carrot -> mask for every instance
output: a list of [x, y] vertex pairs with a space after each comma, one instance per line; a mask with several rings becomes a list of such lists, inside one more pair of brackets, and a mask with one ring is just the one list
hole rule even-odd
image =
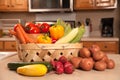
[[11, 35], [17, 36], [16, 32], [14, 30], [10, 29], [9, 32]]
[[19, 29], [23, 35], [27, 43], [35, 43], [36, 41], [28, 36], [27, 33], [26, 33], [21, 25], [22, 24], [18, 24]]
[[21, 32], [19, 27], [16, 27], [16, 32], [18, 40], [19, 39], [21, 43], [25, 44], [26, 42], [24, 37], [22, 33]]

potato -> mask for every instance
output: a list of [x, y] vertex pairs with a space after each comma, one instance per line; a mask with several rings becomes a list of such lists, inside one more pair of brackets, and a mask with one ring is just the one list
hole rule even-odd
[[107, 64], [103, 61], [97, 61], [96, 63], [95, 61], [94, 68], [95, 69], [99, 71], [103, 71], [107, 68]]
[[86, 71], [89, 71], [93, 69], [93, 64], [94, 64], [91, 58], [84, 58], [81, 60], [80, 67], [80, 68]]
[[81, 48], [80, 51], [79, 56], [83, 58], [87, 58], [91, 56], [90, 50], [89, 49], [84, 47], [85, 48]]
[[108, 59], [110, 60], [107, 60], [106, 64], [107, 62], [107, 69], [113, 69], [115, 67], [115, 63], [112, 59]]
[[75, 68], [79, 68], [79, 65], [82, 59], [81, 57], [72, 57], [70, 60], [70, 61], [73, 65]]
[[101, 60], [105, 55], [106, 54], [102, 51], [98, 51], [93, 54], [93, 59], [96, 61]]

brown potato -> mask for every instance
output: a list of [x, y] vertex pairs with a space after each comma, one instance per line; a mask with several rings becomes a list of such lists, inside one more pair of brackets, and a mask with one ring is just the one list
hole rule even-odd
[[90, 48], [91, 53], [94, 54], [96, 52], [101, 50], [99, 46], [94, 44], [94, 46], [93, 44]]
[[81, 60], [80, 67], [80, 68], [86, 71], [91, 71], [89, 70], [93, 69], [93, 61], [89, 58], [84, 58]]
[[79, 65], [82, 59], [81, 57], [72, 57], [70, 60], [70, 61], [73, 65], [75, 68], [79, 68]]
[[80, 51], [79, 56], [83, 58], [87, 58], [91, 56], [91, 53], [89, 49], [84, 47], [85, 48], [81, 48]]
[[103, 71], [107, 68], [107, 64], [103, 61], [97, 61], [96, 63], [95, 61], [94, 68], [95, 69], [99, 71]]
[[107, 62], [108, 61], [108, 57], [105, 53], [105, 56], [100, 60], [103, 61]]
[[105, 55], [106, 54], [102, 51], [98, 51], [93, 54], [93, 59], [96, 61], [101, 60]]
[[108, 59], [110, 60], [107, 60], [106, 64], [107, 62], [107, 69], [113, 69], [115, 67], [115, 63], [112, 59]]

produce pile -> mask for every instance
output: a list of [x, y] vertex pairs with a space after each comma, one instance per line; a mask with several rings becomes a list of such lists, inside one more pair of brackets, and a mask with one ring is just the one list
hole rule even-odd
[[[52, 60], [49, 62], [44, 61], [34, 62], [12, 62], [7, 65], [9, 69], [15, 71], [19, 74], [27, 76], [43, 76], [48, 73], [52, 71], [53, 71], [57, 74], [59, 74], [59, 75], [64, 73], [67, 74], [72, 74], [76, 69], [81, 70], [88, 71], [92, 70], [103, 71], [106, 69], [112, 69], [115, 67], [115, 63], [114, 60], [108, 58], [108, 56], [102, 51], [101, 51], [100, 47], [96, 45], [92, 45], [90, 48], [86, 48], [84, 47], [80, 49], [79, 50], [78, 57], [72, 57], [68, 60], [65, 56], [61, 55], [58, 60]], [[55, 44], [59, 45], [60, 44], [71, 43], [75, 43], [79, 42], [83, 35], [85, 31], [84, 25], [79, 26], [81, 27], [71, 28], [70, 24], [69, 24], [65, 22], [60, 19], [58, 19], [56, 23], [57, 24], [55, 24], [51, 26], [50, 25], [46, 23], [38, 24], [34, 24], [30, 22], [25, 24], [25, 26], [21, 25], [22, 24], [17, 24], [14, 26], [14, 30], [10, 30], [11, 35], [12, 34], [19, 40], [20, 44], [27, 44], [31, 43], [42, 44]], [[28, 35], [37, 35], [37, 37], [33, 38]]]
[[64, 56], [62, 56], [57, 60], [56, 61], [52, 60], [49, 62], [44, 61], [38, 62], [14, 62], [8, 63], [8, 68], [11, 70], [15, 71], [19, 74], [27, 76], [43, 76], [48, 73], [52, 71], [53, 71], [57, 74], [59, 74], [59, 75], [64, 73], [67, 74], [73, 74], [73, 73], [76, 69], [86, 71], [96, 70], [99, 71], [105, 71], [107, 69], [113, 69], [115, 68], [115, 64], [114, 60], [113, 60], [109, 58], [108, 58], [107, 54], [106, 54], [102, 51], [101, 51], [100, 47], [96, 45], [93, 45], [89, 48], [85, 48], [85, 47], [80, 49], [79, 52], [79, 56], [77, 57], [73, 57], [69, 60]]
[[[10, 30], [10, 33], [16, 37], [22, 45], [23, 44], [32, 43], [47, 44], [53, 44], [53, 43], [57, 44], [70, 43], [74, 43], [79, 42], [83, 35], [85, 31], [84, 25], [79, 26], [79, 27], [74, 28], [73, 29], [69, 23], [67, 23], [60, 19], [58, 19], [56, 23], [54, 25], [50, 25], [46, 23], [37, 23], [35, 24], [31, 22], [28, 22], [24, 25], [20, 24], [16, 24], [14, 27], [14, 30]], [[35, 35], [37, 34], [37, 37], [33, 38], [32, 38], [29, 36], [30, 34]]]

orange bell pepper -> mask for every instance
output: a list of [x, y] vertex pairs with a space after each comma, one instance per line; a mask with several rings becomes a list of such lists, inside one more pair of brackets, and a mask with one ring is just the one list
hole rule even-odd
[[60, 38], [64, 35], [64, 27], [60, 25], [54, 25], [49, 28], [50, 34], [50, 36], [54, 39], [58, 40]]

